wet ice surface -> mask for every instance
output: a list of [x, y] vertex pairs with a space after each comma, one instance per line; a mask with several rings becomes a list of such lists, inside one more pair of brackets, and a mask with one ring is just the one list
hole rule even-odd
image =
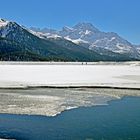
[[120, 99], [125, 96], [140, 96], [140, 90], [129, 90], [115, 89], [85, 88], [68, 88], [64, 89], [54, 88], [56, 89], [50, 88], [35, 88], [31, 89], [24, 89], [26, 90], [20, 89], [21, 90], [15, 89], [11, 89], [13, 90], [7, 89], [0, 89], [0, 113], [20, 114], [37, 115], [53, 116], [57, 115], [66, 110], [72, 109], [74, 108], [91, 106], [100, 105], [107, 105], [108, 101], [114, 100], [116, 99]]

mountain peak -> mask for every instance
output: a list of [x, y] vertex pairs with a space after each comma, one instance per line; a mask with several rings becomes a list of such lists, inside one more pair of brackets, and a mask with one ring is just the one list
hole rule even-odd
[[15, 22], [11, 21], [10, 21], [0, 18], [0, 27], [3, 27], [8, 25], [9, 26], [21, 26]]
[[0, 18], [0, 27], [5, 26], [10, 22], [4, 19]]
[[93, 25], [93, 24], [86, 22], [81, 22], [77, 24], [72, 28], [80, 30], [86, 30], [95, 31], [93, 32], [97, 31], [95, 32], [100, 31], [94, 26]]

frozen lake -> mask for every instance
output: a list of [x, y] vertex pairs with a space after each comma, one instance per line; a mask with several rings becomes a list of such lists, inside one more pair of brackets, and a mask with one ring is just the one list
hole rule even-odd
[[[113, 100], [120, 99], [125, 96], [140, 96], [140, 62], [125, 62], [119, 63], [111, 62], [113, 63], [105, 62], [97, 62], [93, 63], [79, 62], [76, 63], [72, 62], [63, 63], [47, 62], [39, 63], [41, 62], [1, 62], [0, 65], [0, 113], [23, 114], [53, 116], [57, 115], [66, 110], [69, 110], [75, 108], [88, 106], [107, 105], [109, 100]], [[110, 89], [112, 88], [121, 88], [119, 89]], [[127, 90], [130, 88], [132, 90]]]
[[29, 87], [37, 87], [41, 86], [56, 87], [95, 87], [93, 86], [102, 87], [114, 87], [135, 88], [140, 88], [140, 62], [124, 62], [120, 63], [110, 62], [94, 62], [96, 63], [76, 62], [77, 63], [72, 62], [62, 63], [63, 62], [58, 63], [52, 62], [19, 62], [1, 62], [0, 65], [0, 86], [1, 88], [5, 88], [24, 87], [24, 88]]
[[[47, 62], [49, 63], [29, 62], [0, 62], [0, 138], [8, 139], [33, 140], [39, 140], [73, 139], [95, 140], [102, 139], [110, 140], [114, 139], [118, 140], [123, 139], [133, 139], [140, 140], [139, 130], [140, 132], [140, 97], [140, 62], [106, 63], [101, 62], [99, 63], [57, 63]], [[120, 101], [124, 96], [125, 98]]]

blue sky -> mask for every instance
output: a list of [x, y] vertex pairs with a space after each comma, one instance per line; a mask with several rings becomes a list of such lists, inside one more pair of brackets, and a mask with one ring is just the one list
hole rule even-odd
[[79, 22], [90, 22], [98, 28], [103, 31], [110, 32], [110, 31], [118, 33], [120, 35], [129, 41], [136, 44], [140, 44], [140, 0], [0, 0], [0, 17], [6, 19], [15, 21], [19, 23], [28, 27], [34, 26], [35, 27], [42, 27], [40, 28], [47, 27], [51, 28], [60, 29], [65, 25], [69, 26], [72, 26]]

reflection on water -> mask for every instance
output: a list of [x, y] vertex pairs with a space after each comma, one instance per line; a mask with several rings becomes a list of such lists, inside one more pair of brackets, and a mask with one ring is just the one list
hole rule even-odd
[[87, 107], [83, 107], [64, 112], [56, 117], [35, 116], [21, 115], [14, 115], [0, 114], [0, 138], [15, 138], [18, 140], [126, 140], [130, 139], [135, 140], [140, 140], [140, 97], [126, 97], [122, 100], [111, 101], [109, 106], [105, 106]]

